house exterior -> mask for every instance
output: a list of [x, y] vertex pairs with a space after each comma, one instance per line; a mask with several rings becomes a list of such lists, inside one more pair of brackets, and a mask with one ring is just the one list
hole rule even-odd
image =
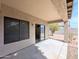
[[[2, 57], [9, 54], [17, 51], [24, 48], [36, 43], [36, 37], [35, 39], [36, 35], [35, 36], [36, 32], [35, 34], [36, 29], [35, 31], [36, 27], [35, 28], [36, 24], [43, 25], [45, 26], [45, 32], [44, 37], [45, 35], [44, 39], [48, 39], [49, 31], [47, 30], [49, 30], [48, 26], [48, 22], [62, 22], [60, 21], [64, 22], [65, 26], [63, 27], [67, 28], [65, 30], [65, 37], [66, 37], [65, 39], [66, 41], [68, 36], [66, 35], [68, 34], [67, 27], [68, 26], [67, 23], [68, 19], [67, 4], [66, 0], [60, 0], [62, 1], [56, 0], [14, 0], [16, 1], [12, 0], [0, 0], [0, 57]], [[4, 18], [6, 17], [15, 18], [16, 20], [19, 19], [24, 21], [28, 21], [29, 23], [29, 38], [23, 40], [10, 43], [6, 44], [4, 44], [5, 36], [5, 30], [4, 32], [5, 28], [4, 30], [5, 25], [4, 22], [5, 24]]]

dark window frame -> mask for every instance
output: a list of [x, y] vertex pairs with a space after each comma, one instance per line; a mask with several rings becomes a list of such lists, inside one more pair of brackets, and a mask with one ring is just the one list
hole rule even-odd
[[[16, 19], [17, 18], [7, 17], [7, 16], [4, 16], [4, 44], [10, 44], [10, 43], [18, 42], [19, 41], [25, 40], [30, 38], [30, 32], [29, 29], [30, 29], [30, 26], [29, 27], [30, 24], [29, 21], [21, 20], [20, 19]], [[5, 38], [5, 36], [8, 36], [5, 33], [7, 30], [5, 28], [7, 25], [5, 24], [5, 20], [7, 20], [8, 19], [11, 20], [11, 19], [14, 20], [15, 23], [17, 21], [19, 23], [19, 28], [18, 31], [19, 31], [19, 34], [18, 35], [19, 35], [19, 38], [16, 41], [12, 41], [12, 42], [6, 42], [7, 38]], [[20, 38], [20, 35], [22, 35], [20, 33], [21, 28], [20, 28], [21, 25], [20, 22], [25, 22], [25, 24], [27, 24], [28, 27], [26, 27], [27, 29], [26, 31], [27, 31], [27, 34], [28, 34], [27, 38], [23, 39]], [[8, 18], [6, 19], [6, 18]], [[11, 40], [9, 39], [9, 40]], [[12, 33], [12, 32], [11, 33]], [[16, 33], [16, 32], [15, 32]], [[16, 36], [17, 37], [17, 36]]]

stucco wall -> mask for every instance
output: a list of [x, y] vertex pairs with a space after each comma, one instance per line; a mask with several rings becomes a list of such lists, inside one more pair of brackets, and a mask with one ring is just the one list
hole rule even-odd
[[[46, 31], [45, 35], [46, 34], [45, 36], [47, 40], [48, 36], [47, 32], [48, 32], [47, 22], [44, 21], [33, 16], [26, 13], [25, 13], [13, 8], [3, 4], [1, 6], [1, 13], [3, 14], [0, 14], [1, 15], [0, 18], [0, 57], [4, 56], [8, 54], [16, 51], [31, 45], [35, 43], [35, 24], [44, 24], [46, 27], [45, 33]], [[17, 42], [4, 45], [4, 16], [7, 16], [19, 19], [25, 20], [30, 22], [30, 26], [29, 24], [30, 28], [30, 38], [26, 40], [24, 40]], [[32, 24], [33, 24], [33, 25], [32, 26]]]
[[1, 14], [1, 0], [0, 1], [0, 16]]

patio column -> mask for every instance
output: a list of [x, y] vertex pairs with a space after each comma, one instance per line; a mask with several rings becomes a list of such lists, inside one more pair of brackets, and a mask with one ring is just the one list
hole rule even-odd
[[66, 42], [70, 41], [68, 40], [69, 38], [68, 26], [68, 21], [64, 22], [64, 41]]

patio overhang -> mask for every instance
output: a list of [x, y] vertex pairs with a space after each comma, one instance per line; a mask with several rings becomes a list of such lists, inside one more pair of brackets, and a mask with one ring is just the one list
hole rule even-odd
[[61, 19], [57, 19], [59, 20], [52, 21], [48, 21], [48, 23], [56, 23], [63, 22], [63, 20]]
[[68, 19], [67, 10], [67, 4], [65, 0], [60, 0], [62, 1], [56, 0], [15, 0], [17, 1], [11, 0], [2, 0], [2, 4], [4, 4], [8, 6], [16, 9], [23, 12], [38, 18], [43, 20], [49, 22], [55, 21], [58, 22], [62, 21], [61, 19], [63, 19], [64, 22], [65, 21], [69, 20]]

